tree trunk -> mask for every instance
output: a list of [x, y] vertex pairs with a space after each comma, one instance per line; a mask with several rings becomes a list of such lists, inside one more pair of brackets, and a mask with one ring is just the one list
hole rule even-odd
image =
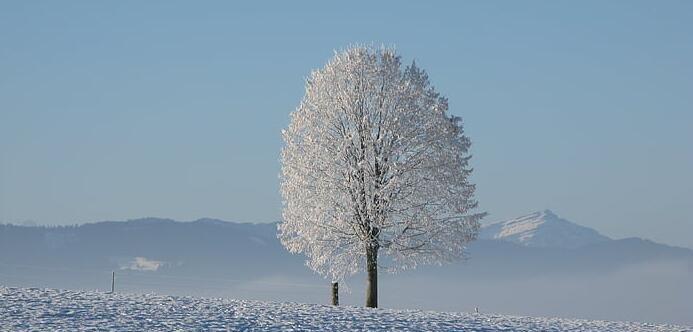
[[378, 306], [378, 284], [377, 276], [378, 278], [377, 263], [378, 249], [377, 245], [373, 246], [367, 246], [367, 278], [366, 301], [366, 307], [377, 308]]

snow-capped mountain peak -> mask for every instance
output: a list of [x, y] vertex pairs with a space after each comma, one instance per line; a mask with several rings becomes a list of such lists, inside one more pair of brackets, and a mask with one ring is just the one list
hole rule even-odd
[[596, 230], [576, 224], [561, 218], [549, 210], [543, 210], [513, 219], [494, 223], [482, 227], [479, 236], [480, 239], [491, 239], [507, 241], [530, 247], [543, 247], [576, 248], [595, 243], [610, 240], [610, 238], [600, 234]]

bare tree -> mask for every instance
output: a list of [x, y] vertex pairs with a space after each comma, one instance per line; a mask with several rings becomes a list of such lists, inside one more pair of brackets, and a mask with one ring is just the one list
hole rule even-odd
[[467, 181], [472, 169], [468, 166], [470, 141], [463, 133], [461, 118], [447, 114], [448, 102], [431, 87], [426, 73], [414, 64], [402, 68], [400, 57], [391, 49], [376, 49], [368, 47], [353, 47], [335, 55], [324, 68], [313, 72], [307, 81], [304, 99], [291, 115], [290, 125], [283, 133], [285, 144], [282, 154], [281, 189], [283, 197], [283, 220], [278, 227], [280, 241], [290, 252], [306, 254], [309, 267], [336, 282], [365, 268], [367, 278], [366, 307], [377, 307], [378, 253], [389, 255], [388, 270], [394, 271], [428, 263], [438, 264], [463, 257], [465, 245], [476, 237], [483, 213], [472, 213], [477, 204], [473, 197], [475, 186]]

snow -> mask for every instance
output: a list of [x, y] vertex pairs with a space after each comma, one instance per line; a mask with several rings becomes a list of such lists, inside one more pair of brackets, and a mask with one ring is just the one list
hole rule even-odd
[[520, 217], [483, 226], [479, 234], [479, 239], [491, 239], [507, 241], [525, 246], [534, 247], [543, 247], [576, 248], [596, 243], [610, 240], [611, 239], [600, 234], [593, 229], [581, 226], [561, 218], [549, 210], [544, 210]]
[[354, 307], [290, 303], [266, 302], [167, 296], [144, 294], [112, 294], [94, 291], [78, 291], [31, 288], [9, 288], [0, 286], [0, 330], [94, 331], [99, 330], [156, 331], [189, 330], [246, 331], [338, 331], [351, 330], [466, 331], [693, 331], [690, 327], [637, 323], [509, 316], [490, 314], [429, 312], [425, 311], [374, 309]]

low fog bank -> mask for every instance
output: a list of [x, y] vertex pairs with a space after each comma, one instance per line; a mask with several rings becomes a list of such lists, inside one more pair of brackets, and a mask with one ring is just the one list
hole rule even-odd
[[455, 280], [449, 278], [437, 279], [415, 276], [396, 276], [386, 278], [382, 285], [382, 303], [386, 306], [406, 308], [421, 308], [444, 311], [473, 311], [475, 307], [484, 312], [536, 316], [653, 322], [664, 322], [693, 325], [693, 318], [690, 314], [693, 310], [693, 267], [690, 262], [673, 261], [664, 263], [648, 263], [629, 266], [601, 274], [590, 274], [521, 278], [497, 278], [486, 280], [461, 277]]
[[[689, 261], [671, 261], [632, 265], [602, 274], [558, 275], [516, 278], [511, 275], [485, 279], [463, 275], [455, 276], [444, 273], [444, 268], [429, 268], [392, 275], [383, 273], [380, 280], [380, 306], [386, 308], [473, 312], [478, 307], [481, 312], [518, 315], [670, 323], [693, 325], [693, 317], [689, 314], [693, 308], [693, 267]], [[152, 272], [120, 270], [116, 272], [116, 291], [123, 292], [168, 294], [285, 302], [330, 303], [329, 282], [313, 274], [295, 275], [270, 274], [250, 279], [211, 278], [178, 276]], [[54, 270], [39, 273], [34, 269], [33, 277], [27, 278], [27, 268], [8, 269], [4, 266], [0, 278], [0, 284], [7, 286], [66, 288], [110, 291], [110, 271], [83, 271], [79, 272]], [[365, 276], [357, 275], [341, 285], [340, 300], [343, 305], [361, 306], [364, 298]]]

